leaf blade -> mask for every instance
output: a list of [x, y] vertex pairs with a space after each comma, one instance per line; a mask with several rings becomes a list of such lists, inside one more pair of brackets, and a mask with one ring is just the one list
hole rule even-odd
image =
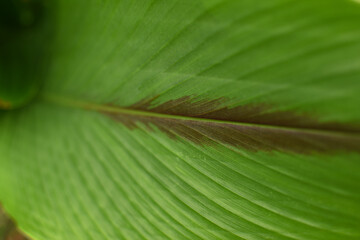
[[[353, 147], [342, 152], [299, 154], [294, 151], [280, 151], [273, 146], [270, 151], [254, 151], [217, 140], [206, 139], [215, 144], [196, 144], [179, 127], [161, 126], [175, 135], [177, 140], [172, 139], [157, 126], [150, 131], [146, 123], [134, 119], [137, 127], [133, 129], [108, 117], [98, 111], [90, 111], [83, 106], [73, 109], [39, 99], [34, 105], [20, 111], [2, 114], [0, 121], [0, 197], [6, 208], [18, 221], [20, 227], [34, 239], [296, 239], [359, 239], [359, 158], [357, 141], [352, 141]], [[359, 121], [358, 70], [359, 4], [346, 1], [299, 1], [277, 0], [256, 5], [251, 1], [131, 1], [58, 1], [56, 37], [53, 48], [53, 56], [46, 82], [42, 90], [43, 95], [59, 95], [108, 108], [127, 109], [134, 105], [152, 113], [185, 115], [181, 108], [189, 111], [191, 117], [222, 118], [222, 110], [267, 103], [270, 107], [246, 110], [244, 122], [275, 124], [272, 118], [277, 112], [291, 111], [297, 116], [312, 115], [322, 127], [331, 121], [348, 127], [347, 135]], [[311, 127], [311, 122], [303, 119], [292, 126]], [[184, 102], [167, 103], [187, 96], [191, 96], [191, 104]], [[316, 148], [314, 141], [307, 136], [310, 148]], [[283, 123], [289, 123], [291, 118], [284, 117]], [[204, 130], [203, 126], [196, 126], [194, 130]], [[224, 99], [220, 104], [214, 104], [219, 98]], [[249, 132], [248, 139], [255, 136]]]

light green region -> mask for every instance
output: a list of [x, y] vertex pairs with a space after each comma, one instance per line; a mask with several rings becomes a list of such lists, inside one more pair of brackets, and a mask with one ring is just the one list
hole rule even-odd
[[39, 103], [28, 109], [9, 114], [1, 119], [2, 132], [0, 146], [4, 166], [1, 170], [1, 196], [6, 208], [17, 220], [23, 230], [36, 239], [230, 239], [359, 239], [360, 194], [358, 170], [360, 167], [358, 154], [320, 155], [307, 156], [277, 153], [251, 153], [224, 145], [212, 147], [201, 147], [188, 142], [184, 139], [170, 140], [164, 133], [148, 131], [145, 127], [135, 130], [129, 130], [121, 124], [96, 112], [60, 107], [51, 104]]
[[[125, 107], [144, 99], [156, 98], [153, 106], [185, 96], [194, 96], [197, 100], [225, 98], [224, 106], [264, 103], [274, 106], [267, 111], [288, 110], [312, 115], [323, 121], [360, 124], [360, 27], [360, 5], [356, 2], [341, 0], [276, 0], [257, 2], [246, 0], [221, 0], [217, 1], [183, 0], [150, 1], [130, 0], [60, 0], [54, 6], [53, 39], [51, 45], [51, 57], [47, 64], [45, 81], [38, 99], [22, 109], [0, 113], [0, 200], [6, 209], [17, 221], [21, 229], [35, 240], [97, 240], [101, 239], [154, 240], [237, 240], [360, 240], [360, 155], [352, 152], [324, 153], [308, 155], [280, 152], [275, 148], [270, 152], [252, 152], [219, 143], [206, 146], [197, 145], [181, 137], [171, 139], [155, 127], [153, 132], [139, 122], [137, 129], [131, 129], [96, 111], [108, 104]], [[86, 103], [92, 103], [95, 108], [84, 110]], [[62, 101], [53, 101], [54, 96], [62, 96]]]

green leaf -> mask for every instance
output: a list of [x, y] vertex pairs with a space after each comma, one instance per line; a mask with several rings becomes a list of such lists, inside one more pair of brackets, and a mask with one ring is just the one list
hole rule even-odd
[[[42, 60], [40, 66], [47, 73], [38, 98], [25, 108], [0, 113], [0, 199], [9, 213], [16, 219], [20, 229], [35, 240], [56, 239], [207, 239], [242, 239], [355, 240], [360, 238], [360, 83], [359, 79], [360, 55], [360, 6], [358, 2], [343, 0], [312, 1], [276, 0], [257, 2], [246, 0], [155, 0], [151, 1], [125, 0], [62, 0], [50, 7], [54, 21], [50, 21], [54, 34], [47, 52], [51, 53], [50, 61]], [[41, 37], [49, 33], [43, 30]]]

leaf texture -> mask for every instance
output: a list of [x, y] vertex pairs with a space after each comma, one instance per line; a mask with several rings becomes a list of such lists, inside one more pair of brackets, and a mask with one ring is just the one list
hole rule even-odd
[[275, 0], [256, 3], [249, 0], [171, 0], [167, 1], [93, 0], [64, 0], [54, 3], [53, 39], [51, 43], [51, 61], [42, 60], [42, 67], [48, 71], [40, 95], [30, 106], [10, 112], [0, 112], [0, 200], [24, 232], [35, 240], [92, 239], [181, 239], [306, 240], [355, 240], [360, 238], [360, 134], [359, 83], [360, 45], [360, 4], [344, 0], [313, 1]]

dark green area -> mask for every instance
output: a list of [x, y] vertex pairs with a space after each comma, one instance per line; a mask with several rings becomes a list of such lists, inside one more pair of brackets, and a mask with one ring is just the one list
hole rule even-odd
[[44, 1], [38, 0], [9, 0], [7, 1], [1, 1], [0, 6], [0, 98], [0, 108], [6, 109], [19, 107], [34, 97], [39, 89], [44, 77], [46, 73], [46, 66], [49, 53], [48, 48], [51, 43], [53, 24], [50, 5]]

